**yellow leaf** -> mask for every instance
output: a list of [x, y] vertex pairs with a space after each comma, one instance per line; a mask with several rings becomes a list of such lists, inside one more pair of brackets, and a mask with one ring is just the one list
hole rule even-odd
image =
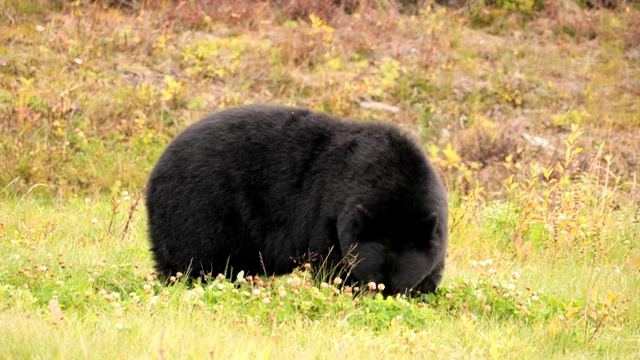
[[428, 150], [430, 157], [431, 158], [433, 159], [438, 157], [439, 149], [436, 145], [432, 144], [430, 144], [428, 148]]
[[324, 23], [324, 21], [319, 18], [313, 13], [309, 15], [309, 17], [312, 23], [312, 26], [317, 27], [319, 27], [323, 25]]
[[505, 183], [508, 185], [510, 185], [514, 183], [514, 176], [513, 174], [509, 176]]
[[640, 249], [638, 248], [634, 248], [629, 251], [629, 268], [636, 271], [640, 270]]
[[607, 307], [610, 307], [613, 303], [620, 295], [619, 293], [615, 293], [615, 294], [608, 290], [606, 300], [605, 302]]
[[451, 144], [452, 143], [448, 143], [443, 151], [443, 153], [445, 156], [449, 164], [455, 164], [461, 161], [460, 157], [453, 148]]
[[562, 322], [562, 320], [558, 318], [556, 318], [553, 322], [549, 323], [547, 327], [547, 331], [550, 336], [553, 337], [560, 333], [560, 326]]

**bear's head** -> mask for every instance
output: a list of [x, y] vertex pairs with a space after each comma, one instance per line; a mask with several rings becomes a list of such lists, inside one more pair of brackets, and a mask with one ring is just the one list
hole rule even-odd
[[348, 204], [339, 223], [338, 233], [342, 254], [355, 256], [355, 265], [350, 272], [361, 285], [372, 282], [385, 284], [384, 293], [388, 295], [407, 294], [413, 290], [419, 289], [421, 283], [436, 269], [443, 266], [448, 233], [447, 226], [446, 209], [435, 209], [417, 208], [403, 204], [387, 204], [383, 206], [369, 205], [360, 203], [354, 206]]

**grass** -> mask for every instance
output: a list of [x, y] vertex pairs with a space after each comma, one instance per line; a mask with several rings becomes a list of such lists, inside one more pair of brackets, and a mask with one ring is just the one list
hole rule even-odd
[[[351, 16], [314, 2], [309, 8], [280, 6], [237, 0], [215, 7], [213, 2], [131, 2], [133, 8], [84, 3], [0, 0], [4, 18], [0, 18], [0, 280], [0, 358], [335, 358], [342, 355], [360, 358], [634, 358], [640, 351], [640, 304], [635, 300], [640, 283], [640, 192], [637, 186], [639, 45], [636, 27], [640, 12], [635, 7], [574, 13], [551, 7], [542, 11], [469, 8], [457, 12], [423, 6], [415, 15], [403, 14], [385, 2], [372, 7], [363, 1]], [[214, 275], [208, 284], [160, 283], [155, 277], [148, 247], [142, 189], [154, 162], [173, 135], [211, 111], [246, 103], [270, 103], [302, 106], [362, 120], [381, 119], [392, 122], [418, 137], [449, 188], [451, 236], [445, 277], [438, 293], [420, 298], [383, 298], [373, 285], [359, 292], [303, 266], [290, 276], [226, 279]]]
[[[231, 279], [215, 276], [206, 284], [185, 285], [180, 279], [166, 286], [155, 278], [148, 248], [143, 209], [136, 203], [137, 195], [125, 193], [115, 198], [103, 197], [53, 199], [10, 193], [2, 199], [0, 214], [0, 301], [3, 356], [7, 358], [156, 357], [272, 358], [277, 356], [327, 358], [348, 354], [357, 358], [389, 356], [407, 358], [437, 355], [450, 357], [525, 358], [530, 357], [631, 358], [639, 351], [640, 309], [635, 297], [640, 281], [637, 255], [631, 250], [637, 247], [637, 209], [603, 210], [594, 202], [579, 211], [603, 226], [602, 233], [561, 237], [554, 246], [552, 233], [526, 232], [516, 225], [493, 223], [492, 209], [506, 206], [501, 202], [479, 204], [477, 198], [468, 197], [452, 210], [452, 217], [462, 216], [466, 220], [453, 223], [446, 276], [437, 294], [415, 299], [384, 298], [374, 290], [357, 293], [332, 279], [317, 279], [312, 269], [302, 268], [290, 276]], [[521, 230], [523, 241], [535, 243], [526, 251], [503, 241], [512, 226]], [[577, 191], [569, 194], [581, 201], [591, 195]]]

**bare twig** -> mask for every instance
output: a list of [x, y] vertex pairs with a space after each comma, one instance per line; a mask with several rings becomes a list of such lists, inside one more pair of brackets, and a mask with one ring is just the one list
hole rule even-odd
[[134, 203], [130, 206], [127, 221], [121, 235], [121, 239], [122, 241], [129, 230], [129, 229], [132, 217], [137, 208], [140, 201], [142, 197], [142, 195], [144, 191], [140, 191]]

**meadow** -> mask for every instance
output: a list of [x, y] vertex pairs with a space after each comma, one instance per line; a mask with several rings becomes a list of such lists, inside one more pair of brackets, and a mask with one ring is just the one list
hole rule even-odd
[[[638, 185], [640, 120], [640, 10], [633, 0], [611, 9], [586, 7], [581, 1], [471, 1], [459, 10], [427, 2], [402, 6], [390, 1], [355, 1], [337, 8], [332, 1], [270, 2], [242, 0], [206, 1], [0, 1], [0, 359], [100, 358], [331, 359], [346, 356], [357, 358], [568, 358], [572, 359], [633, 358], [640, 356], [640, 189]], [[208, 282], [188, 284], [179, 275], [166, 284], [158, 280], [149, 254], [143, 191], [150, 169], [173, 136], [209, 112], [249, 103], [294, 105], [365, 121], [382, 120], [395, 123], [419, 139], [449, 189], [450, 237], [445, 277], [437, 292], [420, 298], [382, 297], [377, 284], [360, 284], [359, 290], [342, 283], [341, 274], [301, 264], [293, 274], [279, 277], [212, 274]]]

